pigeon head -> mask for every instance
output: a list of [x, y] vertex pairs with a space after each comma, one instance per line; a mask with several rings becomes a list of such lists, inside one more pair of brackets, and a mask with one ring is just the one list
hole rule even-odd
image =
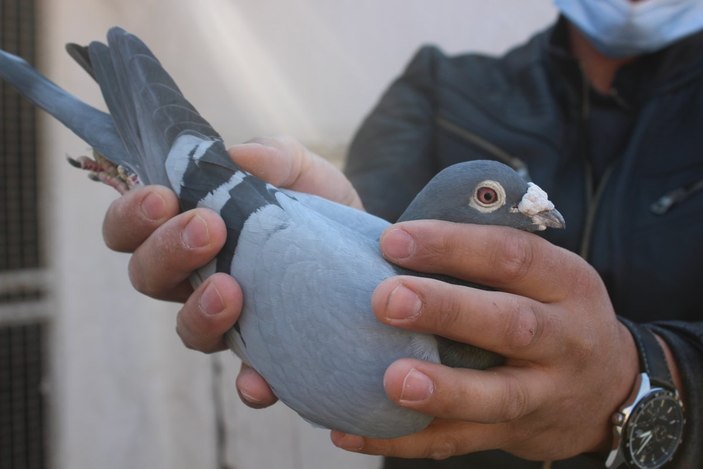
[[454, 222], [490, 225], [508, 226], [527, 231], [540, 231], [548, 228], [563, 228], [565, 224], [563, 217], [549, 200], [546, 193], [535, 184], [527, 182], [513, 169], [499, 162], [486, 160], [476, 160], [456, 164], [444, 169], [434, 177], [416, 197], [401, 216], [398, 221], [425, 219], [436, 219]]

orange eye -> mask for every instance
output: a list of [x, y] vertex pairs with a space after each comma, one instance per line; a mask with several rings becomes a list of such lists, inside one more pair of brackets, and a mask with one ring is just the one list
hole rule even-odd
[[495, 189], [486, 186], [482, 186], [477, 189], [476, 194], [476, 198], [479, 203], [485, 205], [491, 205], [498, 201], [498, 195]]

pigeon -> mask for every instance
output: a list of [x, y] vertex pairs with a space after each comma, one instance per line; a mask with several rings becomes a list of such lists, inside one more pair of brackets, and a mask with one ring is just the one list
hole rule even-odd
[[[407, 331], [379, 323], [371, 309], [370, 296], [383, 279], [400, 274], [418, 275], [387, 262], [380, 253], [379, 238], [390, 223], [370, 214], [311, 195], [275, 187], [240, 169], [229, 157], [222, 138], [180, 92], [179, 88], [147, 46], [137, 37], [116, 26], [108, 31], [107, 43], [93, 42], [86, 46], [67, 44], [68, 53], [99, 83], [109, 114], [86, 104], [54, 84], [20, 58], [0, 50], [0, 76], [36, 105], [57, 118], [93, 148], [93, 158], [70, 159], [73, 164], [89, 171], [93, 177], [123, 192], [141, 184], [163, 184], [176, 191], [182, 211], [204, 206], [221, 214], [229, 235], [218, 257], [191, 277], [195, 286], [217, 271], [230, 273], [240, 284], [245, 298], [238, 323], [225, 336], [234, 353], [264, 377], [277, 397], [311, 423], [326, 428], [377, 438], [393, 438], [420, 431], [430, 423], [433, 417], [397, 405], [386, 396], [383, 386], [383, 373], [394, 360], [407, 357], [459, 367], [482, 369], [501, 364], [502, 358], [496, 354], [430, 334]], [[481, 160], [455, 164], [438, 173], [410, 204], [399, 220], [437, 219], [460, 223], [503, 225], [529, 231], [563, 227], [565, 222], [543, 190], [500, 162]]]

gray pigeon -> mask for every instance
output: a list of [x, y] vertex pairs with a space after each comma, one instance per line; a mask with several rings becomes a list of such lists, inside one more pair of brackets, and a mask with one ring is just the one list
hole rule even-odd
[[[94, 148], [95, 160], [84, 158], [73, 163], [91, 171], [94, 177], [124, 191], [138, 184], [160, 184], [169, 186], [179, 195], [182, 211], [203, 206], [221, 213], [229, 232], [226, 244], [215, 260], [192, 277], [195, 285], [216, 271], [231, 273], [241, 285], [246, 302], [239, 321], [226, 337], [232, 349], [266, 379], [277, 396], [306, 419], [327, 428], [379, 438], [397, 437], [424, 429], [431, 420], [430, 416], [399, 407], [386, 397], [382, 383], [385, 370], [396, 359], [407, 357], [472, 368], [484, 368], [501, 363], [496, 354], [427, 334], [415, 333], [383, 325], [374, 318], [369, 300], [377, 284], [391, 276], [411, 273], [386, 262], [380, 254], [377, 240], [389, 223], [375, 216], [310, 195], [276, 188], [242, 170], [231, 161], [221, 138], [186, 99], [156, 58], [138, 38], [116, 27], [108, 31], [108, 45], [96, 41], [85, 47], [69, 44], [68, 51], [98, 82], [110, 113], [104, 113], [82, 102], [46, 79], [21, 59], [0, 50], [0, 76], [37, 105], [49, 112]], [[525, 181], [509, 167], [493, 161], [472, 161], [452, 166], [439, 173], [415, 199], [400, 219], [439, 219], [457, 222], [503, 225], [530, 231], [563, 226], [563, 219], [540, 188]]]

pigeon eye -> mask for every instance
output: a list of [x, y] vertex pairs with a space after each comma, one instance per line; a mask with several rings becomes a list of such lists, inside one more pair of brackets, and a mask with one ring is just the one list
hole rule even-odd
[[502, 185], [496, 181], [492, 180], [485, 180], [476, 185], [476, 188], [473, 194], [470, 202], [470, 206], [479, 211], [485, 213], [493, 212], [505, 204], [506, 198], [506, 194]]
[[492, 205], [498, 199], [498, 195], [494, 188], [487, 187], [484, 186], [479, 188], [476, 192], [476, 197], [478, 202], [485, 205]]

